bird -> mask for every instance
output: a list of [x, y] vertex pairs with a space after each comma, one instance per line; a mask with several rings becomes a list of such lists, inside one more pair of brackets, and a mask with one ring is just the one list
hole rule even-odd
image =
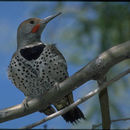
[[[41, 41], [41, 36], [43, 31], [48, 23], [49, 22], [53, 19], [61, 14], [61, 12], [58, 13], [42, 19], [38, 18], [30, 18], [22, 22], [19, 26], [17, 30], [17, 48], [15, 52], [12, 57], [8, 67], [8, 76], [9, 78], [16, 87], [17, 88], [24, 93], [25, 97], [30, 98], [37, 97], [35, 96], [43, 95], [56, 85], [56, 83], [59, 83], [63, 81], [67, 78], [69, 77], [69, 75], [67, 69], [67, 64], [65, 59], [61, 52], [58, 50], [55, 44], [46, 44]], [[73, 96], [72, 92], [60, 99], [55, 103], [50, 105], [45, 109], [39, 108], [39, 112], [43, 113], [46, 115], [50, 115], [56, 112], [55, 107], [58, 111], [68, 106], [74, 102]], [[66, 113], [62, 115], [63, 118], [66, 122], [75, 123], [81, 119], [85, 119], [85, 117], [81, 110], [80, 110], [77, 106], [70, 110]]]

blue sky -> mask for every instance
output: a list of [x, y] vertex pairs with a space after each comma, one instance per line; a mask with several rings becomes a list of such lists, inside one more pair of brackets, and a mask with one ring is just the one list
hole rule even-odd
[[[12, 56], [16, 49], [17, 41], [16, 42], [17, 29], [20, 23], [26, 19], [27, 19], [34, 16], [32, 12], [37, 6], [40, 7], [39, 5], [43, 5], [47, 7], [45, 12], [42, 13], [44, 14], [40, 14], [40, 18], [43, 18], [49, 15], [51, 15], [57, 12], [57, 11], [61, 11], [60, 9], [56, 11], [52, 9], [54, 8], [55, 2], [0, 2], [0, 109], [6, 108], [20, 103], [23, 101], [24, 97], [23, 93], [18, 90], [11, 82], [8, 78], [7, 73], [7, 69]], [[69, 59], [70, 52], [76, 47], [74, 43], [74, 42], [66, 45], [59, 36], [62, 31], [60, 30], [68, 29], [75, 25], [77, 26], [77, 20], [76, 22], [73, 16], [73, 18], [69, 17], [69, 19], [65, 19], [68, 14], [63, 11], [63, 14], [48, 24], [44, 32], [43, 31], [42, 40], [44, 42], [50, 43], [52, 42], [57, 43], [57, 46], [61, 52], [62, 52], [65, 57], [67, 61], [69, 74], [71, 75], [78, 70], [83, 67], [87, 63], [79, 65], [75, 65], [70, 62]], [[17, 119], [0, 124], [0, 128], [19, 128], [31, 123], [39, 120], [47, 116], [38, 112], [37, 112], [30, 115]], [[81, 121], [81, 123], [80, 127], [78, 126], [71, 126], [73, 125], [67, 123], [60, 117], [58, 117], [49, 121], [44, 124], [48, 124], [48, 128], [85, 128], [86, 125], [88, 127], [86, 128], [91, 128], [91, 125], [97, 123], [101, 122], [100, 118], [95, 115], [94, 115], [93, 119], [89, 121], [89, 119], [87, 122]], [[75, 99], [77, 99], [81, 97], [89, 91], [95, 88], [96, 81], [93, 82], [89, 81], [88, 83], [79, 88], [74, 91], [74, 95]], [[120, 99], [119, 107], [122, 108], [123, 114], [125, 118], [129, 112], [129, 104], [128, 100], [129, 94], [124, 92], [127, 90], [123, 91], [120, 91], [123, 93], [118, 93], [119, 97], [122, 97], [122, 95], [125, 95], [125, 97]], [[96, 96], [84, 103], [80, 105], [79, 106], [84, 113], [88, 115], [88, 111], [91, 109], [91, 105], [95, 103], [96, 105], [97, 112], [99, 112], [99, 104], [96, 102], [98, 98], [97, 94]], [[65, 2], [63, 3], [67, 5], [74, 8], [79, 9], [78, 6], [82, 3], [80, 2]], [[84, 56], [88, 57], [88, 59], [92, 59], [97, 56], [94, 57], [94, 51], [91, 51], [91, 53], [86, 52]], [[124, 98], [125, 99], [126, 105], [123, 109], [121, 102], [124, 102]], [[94, 44], [96, 45], [92, 48], [94, 49], [98, 49], [98, 44]], [[39, 126], [35, 128], [43, 128], [43, 124]], [[91, 18], [94, 18], [91, 16], [94, 16], [89, 13], [88, 13]], [[70, 29], [69, 32], [71, 36], [72, 34], [71, 30]], [[109, 97], [111, 98], [115, 95], [113, 95]], [[124, 87], [120, 87], [121, 90]], [[114, 99], [117, 100], [118, 102], [118, 99]], [[128, 124], [127, 122], [126, 127]], [[73, 41], [75, 40], [74, 38]]]

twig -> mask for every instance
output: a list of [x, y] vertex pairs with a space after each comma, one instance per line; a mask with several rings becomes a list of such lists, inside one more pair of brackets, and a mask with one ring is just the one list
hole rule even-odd
[[83, 97], [79, 99], [72, 104], [65, 108], [61, 110], [56, 112], [57, 113], [52, 114], [41, 120], [32, 124], [26, 126], [19, 129], [29, 129], [39, 125], [47, 121], [56, 117], [60, 115], [62, 115], [70, 110], [76, 106], [82, 103], [90, 98], [101, 91], [105, 88], [121, 78], [129, 73], [130, 73], [130, 69], [127, 70], [119, 74], [109, 81], [103, 84], [98, 88], [90, 92]]
[[[123, 118], [119, 119], [111, 120], [111, 123], [115, 122], [124, 121], [130, 120], [130, 118]], [[102, 125], [102, 123], [98, 123], [100, 124], [92, 125], [92, 129], [94, 129]]]

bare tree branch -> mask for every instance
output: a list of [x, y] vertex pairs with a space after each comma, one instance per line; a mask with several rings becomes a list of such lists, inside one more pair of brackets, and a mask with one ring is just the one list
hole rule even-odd
[[[110, 113], [109, 108], [109, 100], [107, 88], [103, 89], [99, 94], [99, 99], [101, 111], [102, 121], [102, 128], [105, 129], [110, 129], [111, 125]], [[107, 80], [106, 76], [103, 76], [97, 81], [99, 85], [100, 86], [107, 81]]]
[[32, 113], [37, 111], [41, 108], [43, 109], [47, 107], [49, 104], [53, 104], [54, 103], [60, 98], [61, 98], [80, 86], [86, 82], [90, 80], [98, 80], [101, 76], [106, 74], [112, 66], [126, 59], [130, 58], [130, 41], [128, 41], [124, 43], [111, 48], [103, 53], [93, 60], [88, 64], [80, 70], [70, 77], [66, 79], [66, 80], [59, 84], [59, 86], [53, 88], [45, 94], [39, 97], [37, 97], [33, 99], [28, 102], [28, 109], [25, 110], [25, 108], [23, 104], [21, 104], [14, 106], [1, 110], [0, 111], [0, 123], [10, 120], [18, 118]]
[[[122, 121], [126, 121], [130, 120], [130, 118], [120, 118], [122, 119], [111, 120], [111, 123], [116, 122]], [[98, 127], [102, 125], [102, 123], [98, 123], [100, 124], [93, 125], [92, 128], [92, 129], [96, 129]]]
[[74, 102], [74, 103], [63, 109], [54, 113], [55, 114], [52, 114], [41, 120], [32, 124], [26, 126], [21, 128], [22, 129], [29, 129], [39, 125], [47, 121], [56, 117], [60, 115], [62, 115], [70, 110], [76, 106], [82, 103], [90, 98], [96, 94], [100, 92], [107, 87], [116, 81], [120, 79], [124, 76], [128, 74], [129, 72], [130, 74], [130, 69], [127, 70], [119, 74], [109, 81], [103, 83], [103, 85], [102, 83], [100, 87], [90, 92], [83, 97]]

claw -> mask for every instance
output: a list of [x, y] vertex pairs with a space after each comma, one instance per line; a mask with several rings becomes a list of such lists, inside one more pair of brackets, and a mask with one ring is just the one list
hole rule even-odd
[[58, 92], [60, 90], [59, 83], [57, 81], [54, 85], [54, 86]]
[[25, 98], [22, 103], [24, 106], [24, 111], [25, 111], [29, 108], [28, 101], [31, 99], [29, 97], [25, 97]]

